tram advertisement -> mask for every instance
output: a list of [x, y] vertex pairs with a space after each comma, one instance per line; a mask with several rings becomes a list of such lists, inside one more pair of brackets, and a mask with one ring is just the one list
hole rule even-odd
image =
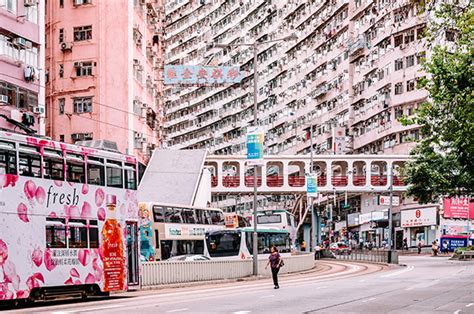
[[104, 291], [123, 290], [127, 288], [126, 235], [126, 221], [131, 220], [137, 221], [138, 211], [136, 191], [77, 183], [58, 181], [4, 174], [0, 175], [0, 300], [6, 300], [27, 297], [32, 289], [47, 286], [96, 284]]

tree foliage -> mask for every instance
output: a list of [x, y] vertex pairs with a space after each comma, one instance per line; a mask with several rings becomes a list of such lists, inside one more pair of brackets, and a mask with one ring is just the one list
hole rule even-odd
[[[429, 92], [428, 101], [421, 105], [414, 118], [404, 118], [402, 122], [406, 124], [420, 124], [422, 139], [411, 152], [412, 157], [406, 167], [407, 181], [410, 185], [408, 195], [413, 196], [423, 203], [432, 202], [442, 195], [467, 195], [472, 194], [474, 183], [474, 142], [474, 107], [473, 94], [474, 68], [473, 64], [474, 42], [474, 1], [429, 1], [424, 3], [426, 12], [430, 16], [426, 36], [427, 43], [431, 51], [423, 65], [428, 76], [419, 83]], [[445, 41], [445, 37], [451, 40]]]

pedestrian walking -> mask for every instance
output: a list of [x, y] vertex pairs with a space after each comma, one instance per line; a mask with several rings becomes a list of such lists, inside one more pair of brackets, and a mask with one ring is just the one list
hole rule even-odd
[[403, 250], [408, 250], [407, 238], [404, 238], [403, 241]]
[[422, 245], [421, 241], [419, 242], [418, 243], [417, 247], [418, 249], [418, 254], [421, 254]]
[[275, 246], [271, 246], [271, 253], [265, 269], [267, 269], [270, 264], [271, 269], [274, 286], [274, 289], [279, 289], [278, 277], [278, 273], [280, 269], [284, 264], [282, 259], [279, 253], [278, 254], [278, 250]]
[[306, 251], [306, 243], [304, 239], [301, 244], [301, 251]]
[[434, 242], [433, 240], [432, 244], [431, 249], [432, 247], [433, 256], [437, 256], [438, 251], [438, 247], [435, 240]]

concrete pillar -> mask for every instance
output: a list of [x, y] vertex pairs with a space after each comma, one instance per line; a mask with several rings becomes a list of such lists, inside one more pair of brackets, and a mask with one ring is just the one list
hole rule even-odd
[[307, 224], [303, 224], [303, 239], [306, 243], [306, 247], [305, 252], [309, 252], [310, 247], [311, 243], [311, 226]]

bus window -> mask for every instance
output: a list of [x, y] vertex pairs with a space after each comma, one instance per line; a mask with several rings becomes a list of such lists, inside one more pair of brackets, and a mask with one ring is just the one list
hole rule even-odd
[[272, 214], [270, 215], [261, 215], [257, 216], [257, 224], [273, 224], [280, 223], [282, 222], [281, 215], [276, 214]]
[[239, 254], [241, 240], [241, 236], [240, 232], [216, 232], [207, 236], [206, 240], [209, 253], [211, 257], [215, 257], [236, 256]]
[[[267, 233], [260, 233], [259, 231], [257, 240], [258, 246], [258, 254], [269, 253], [270, 253], [270, 246], [268, 242], [267, 235]], [[253, 253], [253, 233], [251, 232], [246, 232], [246, 243], [250, 254], [252, 255]]]
[[124, 167], [125, 177], [125, 188], [127, 189], [136, 190], [137, 188], [137, 183], [136, 176], [135, 165], [126, 163]]
[[88, 239], [87, 224], [86, 220], [76, 219], [69, 219], [68, 226], [69, 244], [68, 248], [88, 248]]
[[60, 180], [60, 181], [64, 180], [64, 161], [61, 153], [57, 151], [46, 149], [44, 149], [43, 161], [44, 177], [45, 179]]
[[283, 253], [291, 251], [289, 234], [285, 233], [268, 233], [267, 236], [269, 246], [276, 246], [279, 251]]
[[121, 162], [109, 160], [107, 160], [106, 173], [107, 171], [107, 186], [112, 187], [119, 188], [123, 188], [123, 175], [122, 166]]
[[158, 223], [159, 222], [164, 222], [164, 208], [160, 206], [153, 206], [153, 218], [154, 222]]
[[66, 237], [66, 230], [65, 219], [61, 218], [46, 218], [46, 244], [47, 248], [67, 248]]
[[89, 223], [89, 248], [99, 248], [99, 240], [98, 221], [96, 220], [90, 220]]
[[183, 222], [189, 224], [194, 224], [196, 223], [196, 219], [194, 215], [194, 210], [190, 209], [182, 209], [181, 215], [182, 215]]
[[211, 210], [207, 212], [210, 214], [211, 220], [211, 224], [216, 225], [220, 225], [225, 224], [225, 221], [223, 216], [221, 212], [215, 211], [211, 211]]
[[0, 174], [16, 174], [16, 157], [15, 146], [13, 143], [3, 142], [5, 141], [0, 141]]
[[19, 154], [19, 175], [25, 176], [41, 178], [41, 157], [37, 149], [33, 147], [29, 147], [24, 145], [20, 145], [21, 150]]
[[88, 157], [87, 164], [87, 178], [88, 184], [95, 185], [99, 185], [103, 186], [105, 185], [105, 181], [104, 168], [103, 159], [99, 158], [92, 157]]
[[78, 154], [72, 154], [68, 153], [67, 156], [66, 163], [67, 167], [66, 172], [67, 170], [67, 181], [77, 183], [85, 183], [85, 166], [83, 156]]
[[182, 209], [171, 207], [165, 207], [165, 222], [174, 223], [182, 223], [181, 210]]
[[209, 212], [208, 210], [201, 209], [197, 209], [195, 210], [196, 214], [197, 222], [199, 224], [211, 224], [211, 222]]

